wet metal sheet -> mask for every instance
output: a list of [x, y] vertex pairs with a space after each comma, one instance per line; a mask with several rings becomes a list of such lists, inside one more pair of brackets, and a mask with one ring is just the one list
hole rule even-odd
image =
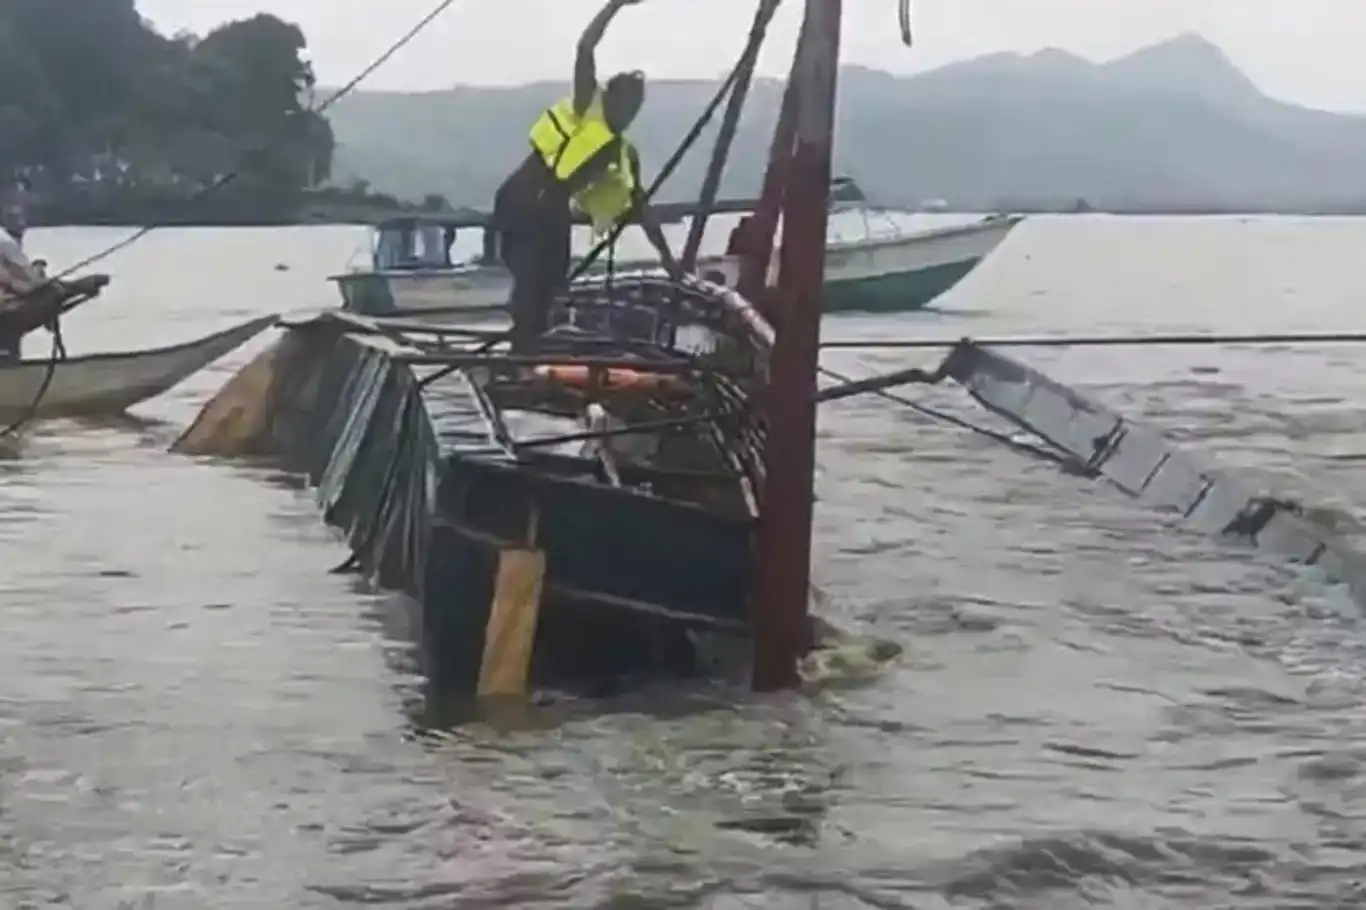
[[1222, 473], [1153, 428], [1134, 423], [1093, 400], [1000, 353], [964, 341], [951, 353], [944, 370], [982, 405], [1070, 455], [1088, 473], [1103, 478], [1128, 495], [1158, 509], [1180, 513], [1190, 526], [1213, 535], [1239, 539], [1262, 551], [1301, 564], [1315, 566], [1331, 581], [1348, 584], [1357, 603], [1366, 606], [1366, 556], [1329, 528], [1304, 519], [1297, 504]]
[[390, 351], [366, 337], [342, 335], [337, 338], [320, 373], [318, 395], [303, 431], [290, 434], [298, 450], [288, 454], [315, 481], [317, 497], [327, 522], [346, 536], [360, 569], [382, 575], [385, 586], [420, 594], [425, 564], [428, 530], [434, 505], [438, 447], [415, 377], [407, 364], [393, 358]]
[[[325, 511], [331, 508], [340, 496], [353, 461], [359, 450], [384, 383], [388, 365], [386, 359], [377, 354], [361, 354], [354, 375], [354, 398], [344, 395], [343, 404], [344, 410], [337, 412], [342, 421], [334, 449], [318, 485], [318, 501]], [[349, 339], [343, 338], [341, 344], [345, 345]]]

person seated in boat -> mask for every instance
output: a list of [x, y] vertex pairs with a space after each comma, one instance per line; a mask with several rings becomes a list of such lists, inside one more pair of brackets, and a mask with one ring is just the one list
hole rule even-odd
[[30, 261], [24, 252], [21, 241], [27, 229], [27, 213], [22, 205], [7, 205], [0, 209], [0, 361], [17, 359], [20, 355], [22, 338], [28, 333], [45, 326], [51, 329], [68, 301], [76, 297], [93, 295], [108, 283], [108, 276], [92, 275], [70, 282], [48, 278], [45, 260]]
[[599, 86], [594, 53], [613, 17], [625, 6], [637, 5], [643, 0], [610, 0], [586, 28], [578, 44], [572, 95], [545, 110], [530, 129], [530, 152], [495, 194], [494, 221], [500, 236], [499, 249], [513, 280], [509, 306], [513, 322], [512, 343], [515, 350], [526, 350], [546, 329], [555, 294], [565, 282], [571, 261], [571, 205], [587, 216], [597, 236], [606, 234], [634, 210], [665, 268], [675, 275], [679, 269], [657, 221], [644, 203], [639, 156], [624, 135], [644, 102], [645, 76], [639, 72], [618, 74]]
[[[0, 210], [0, 310], [10, 308], [25, 295], [37, 290], [46, 280], [45, 271], [34, 266], [23, 252], [22, 240], [28, 224], [23, 207], [12, 200], [7, 200]], [[0, 361], [14, 361], [20, 358], [23, 336], [28, 333], [19, 328], [0, 324]]]

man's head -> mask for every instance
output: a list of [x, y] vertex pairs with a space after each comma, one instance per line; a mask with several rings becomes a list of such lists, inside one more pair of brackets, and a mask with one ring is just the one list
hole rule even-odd
[[28, 225], [28, 211], [31, 188], [26, 178], [18, 177], [5, 186], [0, 195], [0, 226], [17, 240], [21, 238]]
[[645, 92], [645, 76], [640, 70], [618, 74], [610, 78], [603, 89], [603, 115], [613, 132], [622, 132], [631, 125], [643, 103]]
[[23, 205], [10, 203], [0, 207], [0, 226], [17, 240], [21, 240], [28, 226], [26, 209]]

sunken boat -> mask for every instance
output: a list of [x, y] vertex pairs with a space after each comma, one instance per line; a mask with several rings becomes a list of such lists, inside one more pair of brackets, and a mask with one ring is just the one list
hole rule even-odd
[[845, 634], [809, 614], [816, 397], [839, 37], [838, 0], [808, 0], [764, 178], [731, 288], [694, 276], [639, 271], [584, 274], [664, 183], [724, 104], [725, 108], [680, 265], [695, 270], [701, 242], [777, 0], [758, 0], [749, 36], [737, 62], [648, 190], [576, 269], [533, 356], [512, 354], [503, 331], [481, 326], [332, 311], [284, 322], [285, 335], [222, 388], [174, 448], [187, 454], [272, 456], [309, 479], [327, 521], [347, 538], [354, 566], [384, 587], [405, 592], [424, 673], [439, 695], [515, 696], [542, 689], [592, 693], [682, 677], [743, 675], [760, 692], [790, 688], [809, 678], [802, 668], [824, 654], [854, 655], [859, 674], [896, 656], [896, 645]]
[[349, 541], [353, 567], [390, 589], [404, 592], [425, 675], [443, 694], [512, 695], [543, 689], [587, 693], [659, 679], [725, 675], [739, 653], [749, 657], [751, 586], [765, 435], [752, 403], [765, 378], [773, 334], [763, 317], [733, 290], [697, 278], [641, 273], [580, 280], [563, 293], [535, 355], [512, 355], [501, 332], [332, 311], [281, 322], [285, 334], [224, 386], [174, 447], [186, 454], [273, 456], [315, 488], [324, 519]]

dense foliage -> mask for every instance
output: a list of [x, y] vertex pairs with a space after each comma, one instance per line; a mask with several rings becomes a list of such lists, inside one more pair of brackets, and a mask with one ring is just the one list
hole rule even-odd
[[212, 204], [258, 207], [263, 199], [279, 210], [298, 203], [304, 190], [329, 177], [334, 141], [327, 121], [308, 110], [315, 82], [301, 30], [266, 13], [224, 25], [203, 36], [162, 36], [138, 15], [133, 0], [3, 0], [0, 4], [0, 174], [27, 176], [40, 198], [57, 210], [184, 202], [231, 170], [241, 173]]

